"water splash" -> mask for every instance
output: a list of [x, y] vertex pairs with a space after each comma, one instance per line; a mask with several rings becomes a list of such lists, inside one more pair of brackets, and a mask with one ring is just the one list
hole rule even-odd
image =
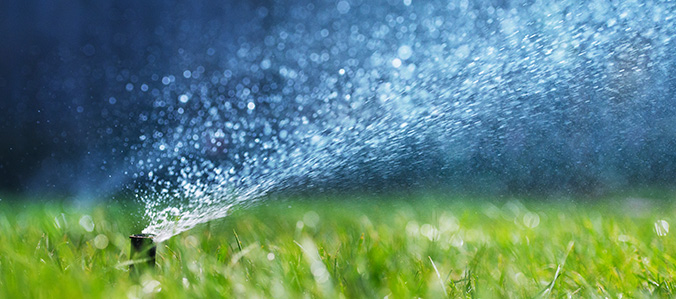
[[[151, 223], [143, 232], [154, 234], [159, 242], [203, 222], [226, 216], [232, 207], [253, 204], [270, 192], [301, 186], [344, 185], [402, 180], [409, 182], [429, 178], [449, 183], [461, 176], [482, 177], [484, 185], [497, 175], [509, 174], [513, 184], [527, 188], [556, 182], [562, 185], [618, 183], [617, 170], [632, 162], [640, 174], [646, 159], [626, 160], [627, 155], [640, 154], [642, 147], [673, 142], [674, 132], [649, 130], [665, 127], [675, 114], [669, 100], [659, 100], [661, 95], [674, 95], [675, 3], [657, 1], [610, 3], [597, 1], [552, 3], [545, 1], [502, 3], [487, 1], [433, 2], [391, 1], [377, 3], [357, 0], [298, 4], [274, 3], [256, 10], [264, 29], [256, 34], [221, 41], [221, 47], [205, 49], [212, 64], [201, 64], [197, 53], [180, 50], [186, 61], [184, 70], [160, 77], [155, 85], [142, 85], [154, 98], [152, 112], [138, 114], [139, 121], [149, 124], [131, 161], [138, 166], [137, 181], [148, 181], [137, 193], [146, 206], [145, 214]], [[577, 176], [580, 182], [568, 181]]]

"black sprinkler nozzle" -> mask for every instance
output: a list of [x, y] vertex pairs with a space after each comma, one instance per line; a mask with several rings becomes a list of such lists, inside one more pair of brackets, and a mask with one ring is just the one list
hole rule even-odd
[[140, 270], [142, 268], [155, 268], [156, 246], [153, 240], [153, 236], [146, 234], [136, 234], [130, 236], [131, 245], [130, 258], [131, 258], [130, 271], [133, 272]]

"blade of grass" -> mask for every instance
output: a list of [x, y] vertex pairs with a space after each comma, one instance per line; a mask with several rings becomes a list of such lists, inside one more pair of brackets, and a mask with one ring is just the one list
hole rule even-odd
[[440, 284], [445, 295], [447, 296], [448, 293], [445, 287], [445, 286], [444, 282], [436, 265], [430, 255], [428, 257], [435, 271]]

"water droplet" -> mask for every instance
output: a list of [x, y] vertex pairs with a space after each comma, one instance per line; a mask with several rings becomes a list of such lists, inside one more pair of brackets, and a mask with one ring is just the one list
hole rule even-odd
[[93, 231], [95, 226], [91, 216], [87, 215], [83, 215], [79, 220], [79, 224], [88, 232], [92, 232]]
[[348, 13], [351, 7], [350, 6], [349, 2], [344, 0], [342, 0], [337, 3], [337, 9], [339, 13], [344, 14]]
[[183, 94], [179, 96], [179, 101], [182, 103], [186, 103], [190, 100], [189, 99], [188, 95], [184, 94]]
[[402, 65], [402, 61], [398, 58], [396, 58], [392, 60], [392, 63], [391, 61], [393, 67], [398, 68]]
[[96, 236], [93, 241], [94, 245], [97, 249], [104, 249], [108, 246], [109, 242], [109, 240], [106, 235], [100, 234]]
[[524, 225], [532, 229], [538, 226], [540, 222], [540, 218], [536, 213], [528, 212], [526, 213], [525, 213], [523, 217], [523, 221]]
[[669, 224], [667, 221], [663, 220], [657, 220], [654, 224], [654, 228], [657, 235], [660, 236], [666, 236], [669, 232]]
[[413, 55], [411, 47], [407, 45], [402, 45], [398, 50], [398, 55], [401, 60], [406, 60], [408, 59]]

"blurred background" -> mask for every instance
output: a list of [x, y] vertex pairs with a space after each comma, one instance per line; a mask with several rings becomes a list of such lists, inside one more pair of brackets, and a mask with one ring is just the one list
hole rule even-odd
[[263, 1], [215, 1], [199, 3], [183, 3], [179, 1], [79, 1], [3, 1], [0, 5], [0, 58], [0, 124], [0, 190], [13, 193], [52, 193], [69, 195], [104, 194], [120, 188], [131, 179], [129, 166], [124, 160], [131, 155], [145, 124], [138, 121], [138, 115], [152, 110], [152, 95], [128, 93], [126, 89], [128, 83], [141, 85], [140, 81], [154, 78], [179, 67], [181, 60], [179, 50], [205, 56], [211, 39], [236, 40], [237, 36], [259, 30], [255, 27], [245, 28]]
[[[461, 106], [481, 111], [456, 119], [431, 120], [417, 125], [435, 130], [412, 129], [399, 142], [381, 145], [368, 160], [366, 151], [355, 151], [349, 168], [297, 181], [321, 190], [408, 190], [422, 188], [507, 193], [594, 194], [642, 186], [673, 188], [676, 183], [676, 51], [674, 49], [674, 5], [653, 0], [648, 3], [571, 2], [556, 5], [537, 1], [461, 1], [457, 6], [439, 1], [382, 1], [379, 5], [367, 1], [4, 1], [0, 3], [0, 192], [93, 197], [120, 192], [148, 172], [137, 162], [152, 157], [171, 122], [208, 121], [203, 115], [209, 105], [193, 107], [195, 118], [186, 121], [165, 116], [174, 112], [157, 99], [181, 100], [173, 81], [189, 81], [184, 89], [203, 81], [217, 84], [222, 76], [231, 76], [244, 84], [295, 86], [285, 77], [289, 64], [301, 69], [311, 79], [291, 94], [280, 91], [282, 109], [272, 107], [266, 116], [270, 123], [280, 124], [283, 117], [300, 119], [313, 113], [298, 112], [298, 94], [322, 94], [326, 78], [297, 56], [308, 49], [331, 52], [331, 63], [313, 68], [333, 74], [345, 75], [352, 79], [335, 90], [345, 90], [371, 75], [365, 90], [373, 95], [353, 93], [344, 100], [368, 104], [343, 113], [352, 116], [371, 104], [374, 111], [406, 114], [409, 108], [393, 108], [389, 102], [373, 100], [396, 80], [410, 83], [395, 94], [435, 99], [416, 105], [425, 111], [419, 117], [434, 118], [434, 106], [453, 111], [436, 100], [451, 103], [462, 97]], [[269, 103], [274, 87], [263, 97], [246, 100], [227, 92], [243, 88], [225, 84], [210, 94], [213, 102], [240, 104], [240, 114], [229, 115], [231, 120]], [[563, 45], [570, 48], [558, 54], [575, 65], [564, 67], [542, 57], [552, 57], [549, 45]], [[389, 69], [416, 60], [415, 74], [388, 76]], [[300, 41], [281, 45], [270, 38], [295, 31]], [[482, 60], [466, 57], [475, 53], [504, 60], [500, 64], [482, 64]], [[214, 159], [234, 162], [234, 155], [244, 153], [238, 148]], [[243, 56], [242, 49], [263, 49], [257, 57]], [[552, 10], [551, 17], [531, 18], [534, 11]], [[201, 141], [203, 145], [225, 153], [224, 145]], [[306, 111], [322, 111], [323, 105], [305, 104]], [[387, 60], [387, 68], [374, 62], [376, 54]], [[477, 87], [475, 91], [461, 89], [463, 83]], [[333, 128], [333, 125], [317, 121], [318, 127]], [[364, 113], [355, 119], [369, 124]], [[326, 36], [344, 36], [344, 39], [320, 39]], [[434, 62], [454, 60], [457, 66]], [[350, 36], [364, 32], [362, 40]], [[440, 140], [447, 133], [452, 142]], [[313, 138], [293, 140], [299, 144]], [[595, 14], [588, 7], [601, 7]], [[331, 51], [337, 44], [343, 52]]]

